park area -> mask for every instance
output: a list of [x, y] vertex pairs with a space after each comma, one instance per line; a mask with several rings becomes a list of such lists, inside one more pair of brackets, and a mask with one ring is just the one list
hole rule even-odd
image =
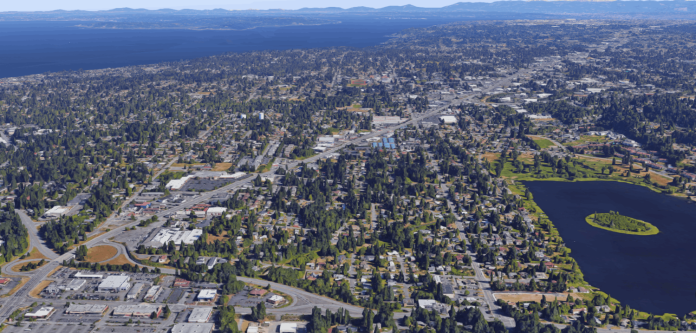
[[539, 145], [540, 149], [543, 149], [554, 146], [554, 143], [551, 141], [542, 137], [535, 136], [529, 135], [528, 137], [532, 139], [535, 143]]

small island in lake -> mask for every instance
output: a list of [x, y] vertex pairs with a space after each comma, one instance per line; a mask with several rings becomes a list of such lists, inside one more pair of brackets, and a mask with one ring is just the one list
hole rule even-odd
[[636, 235], [654, 235], [659, 233], [659, 229], [650, 223], [639, 220], [629, 217], [621, 215], [617, 212], [611, 211], [608, 213], [597, 213], [589, 215], [585, 218], [586, 222], [595, 227], [615, 232]]

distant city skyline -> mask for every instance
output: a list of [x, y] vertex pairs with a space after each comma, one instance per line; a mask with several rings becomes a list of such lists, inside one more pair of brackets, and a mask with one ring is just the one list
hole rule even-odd
[[97, 2], [85, 0], [52, 1], [46, 0], [26, 0], [14, 2], [6, 2], [0, 5], [0, 12], [13, 11], [41, 11], [64, 10], [84, 10], [93, 11], [127, 7], [131, 8], [158, 9], [166, 8], [175, 9], [194, 9], [199, 10], [219, 8], [233, 10], [256, 9], [262, 10], [269, 9], [282, 9], [291, 10], [309, 7], [321, 8], [334, 7], [349, 8], [363, 6], [375, 8], [390, 6], [415, 5], [413, 6], [434, 8], [447, 6], [459, 2], [494, 2], [490, 0], [410, 0], [406, 1], [392, 0], [354, 0], [350, 1], [344, 0], [337, 1], [305, 0], [300, 1], [280, 0], [261, 1], [239, 0], [228, 2], [223, 2], [219, 0], [197, 1], [183, 0], [110, 0]]

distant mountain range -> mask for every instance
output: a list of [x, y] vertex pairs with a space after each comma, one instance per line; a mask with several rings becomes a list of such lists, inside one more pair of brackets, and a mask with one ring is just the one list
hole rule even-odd
[[267, 10], [228, 10], [224, 9], [198, 10], [185, 9], [181, 10], [165, 9], [154, 10], [123, 8], [101, 11], [67, 11], [61, 10], [41, 12], [0, 12], [0, 20], [10, 20], [17, 19], [24, 20], [39, 19], [64, 20], [87, 19], [102, 19], [144, 16], [260, 16], [287, 16], [315, 14], [336, 15], [365, 14], [365, 13], [411, 15], [470, 13], [508, 13], [531, 14], [617, 14], [661, 15], [667, 14], [691, 16], [696, 13], [696, 1], [624, 1], [580, 0], [552, 1], [535, 0], [531, 1], [500, 1], [487, 3], [483, 2], [461, 2], [439, 8], [424, 8], [411, 5], [397, 6], [390, 6], [382, 8], [356, 7], [345, 9], [336, 7], [318, 8], [305, 8], [294, 10], [271, 9]]

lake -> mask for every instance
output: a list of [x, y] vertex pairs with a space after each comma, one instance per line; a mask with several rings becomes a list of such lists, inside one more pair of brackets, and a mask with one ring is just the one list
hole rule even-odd
[[[524, 183], [532, 193], [536, 202], [558, 229], [567, 246], [572, 249], [571, 256], [578, 262], [587, 282], [635, 309], [656, 314], [671, 313], [682, 315], [696, 309], [696, 266], [693, 261], [696, 256], [696, 206], [683, 199], [676, 198], [654, 192], [644, 187], [616, 182], [565, 182], [538, 181]], [[652, 236], [638, 236], [622, 234], [595, 228], [586, 223], [584, 218], [595, 212], [609, 212], [610, 210], [651, 223], [659, 228], [660, 233]]]
[[411, 27], [424, 27], [458, 21], [466, 18], [444, 17], [429, 17], [421, 19], [399, 19], [339, 17], [342, 23], [317, 26], [295, 26], [272, 28], [261, 28], [239, 31], [149, 30], [126, 30], [88, 29], [74, 27], [83, 22], [0, 22], [0, 77], [12, 77], [33, 74], [68, 70], [109, 68], [183, 60], [232, 52], [332, 47], [336, 46], [363, 47], [377, 45], [387, 40], [387, 36]]

